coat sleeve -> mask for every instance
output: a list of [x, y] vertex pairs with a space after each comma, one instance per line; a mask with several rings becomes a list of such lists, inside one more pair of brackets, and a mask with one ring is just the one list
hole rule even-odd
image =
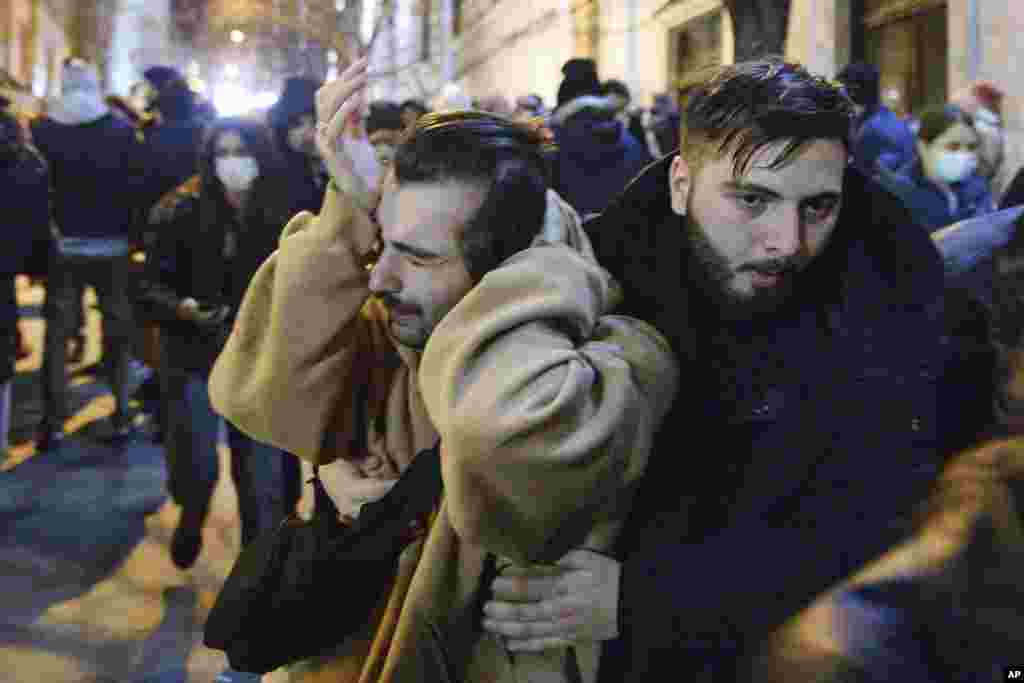
[[462, 539], [520, 563], [552, 562], [581, 543], [606, 511], [628, 502], [632, 486], [645, 466], [652, 435], [675, 394], [678, 370], [668, 345], [654, 329], [634, 319], [599, 315], [608, 308], [611, 282], [606, 272], [565, 246], [544, 246], [525, 250], [488, 274], [438, 325], [425, 348], [419, 374], [421, 393], [442, 440], [442, 471], [450, 520]]
[[163, 199], [151, 212], [146, 231], [146, 245], [147, 257], [140, 285], [140, 304], [146, 316], [151, 320], [163, 323], [177, 322], [177, 308], [182, 299], [178, 284], [181, 279], [188, 278], [190, 250], [188, 246], [189, 236], [197, 234], [198, 213], [196, 196], [183, 188], [176, 188]]
[[382, 330], [382, 323], [363, 310], [369, 294], [366, 261], [378, 233], [370, 218], [345, 195], [329, 190], [319, 217], [302, 212], [287, 224], [278, 248], [257, 271], [244, 296], [232, 332], [213, 369], [209, 384], [211, 400], [215, 410], [252, 438], [278, 447], [320, 465], [345, 456], [346, 440], [333, 437], [353, 433], [351, 393], [365, 370], [373, 366], [375, 354], [394, 352]]

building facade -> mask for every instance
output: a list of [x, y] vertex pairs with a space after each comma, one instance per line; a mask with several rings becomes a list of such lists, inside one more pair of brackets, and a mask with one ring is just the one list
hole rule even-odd
[[[596, 59], [601, 77], [622, 79], [631, 88], [636, 103], [647, 106], [656, 94], [673, 92], [680, 81], [701, 67], [734, 60], [735, 48], [731, 19], [719, 0], [469, 0], [408, 0], [409, 4], [448, 5], [438, 15], [432, 35], [435, 55], [447, 55], [447, 68], [439, 61], [420, 90], [435, 90], [448, 81], [457, 82], [474, 98], [498, 93], [510, 98], [529, 93], [540, 94], [549, 105], [554, 104], [563, 62], [577, 55]], [[812, 71], [832, 77], [848, 62], [862, 59], [880, 65], [885, 102], [903, 114], [942, 102], [977, 79], [993, 80], [1007, 93], [1003, 113], [1008, 135], [1007, 167], [1014, 170], [1024, 162], [1024, 81], [1015, 78], [1018, 63], [1024, 60], [1024, 46], [1013, 40], [1024, 28], [1024, 4], [1017, 0], [792, 0], [785, 56], [808, 65]], [[421, 31], [415, 21], [396, 24], [392, 64], [400, 64], [397, 53], [414, 54]], [[376, 86], [380, 96], [409, 91], [408, 75], [404, 86], [396, 82]]]
[[[0, 89], [24, 111], [38, 111], [46, 98], [59, 95], [61, 62], [67, 56], [79, 56], [97, 64], [107, 88], [117, 92], [112, 76], [122, 68], [121, 62], [138, 57], [135, 51], [140, 45], [151, 51], [167, 43], [160, 36], [166, 32], [166, 16], [152, 17], [154, 10], [164, 4], [132, 0], [0, 0]], [[126, 50], [113, 43], [115, 35], [122, 41], [129, 38], [135, 42]], [[148, 15], [149, 20], [125, 24], [122, 19]], [[120, 21], [120, 30], [114, 31]]]
[[55, 95], [59, 90], [60, 61], [71, 52], [72, 40], [71, 32], [73, 12], [72, 4], [68, 1], [18, 0], [0, 0], [0, 67], [3, 77], [2, 93], [17, 104], [20, 108], [31, 111], [37, 110], [40, 98]]

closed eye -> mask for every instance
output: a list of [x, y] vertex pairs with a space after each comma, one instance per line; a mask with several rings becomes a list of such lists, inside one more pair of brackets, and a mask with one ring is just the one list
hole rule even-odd
[[769, 198], [761, 194], [755, 193], [737, 193], [732, 196], [734, 202], [742, 209], [753, 215], [759, 214], [765, 210], [770, 200]]

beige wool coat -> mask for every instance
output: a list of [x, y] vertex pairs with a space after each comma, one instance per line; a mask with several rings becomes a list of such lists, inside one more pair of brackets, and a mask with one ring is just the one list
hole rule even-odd
[[595, 643], [538, 654], [512, 654], [480, 628], [482, 575], [489, 554], [500, 570], [512, 565], [540, 572], [573, 548], [608, 549], [616, 538], [647, 460], [653, 434], [675, 396], [679, 371], [666, 341], [649, 324], [609, 313], [617, 298], [617, 286], [596, 261], [576, 213], [551, 191], [544, 227], [533, 244], [486, 275], [439, 323], [422, 353], [400, 346], [389, 334], [386, 311], [368, 291], [368, 258], [379, 231], [368, 215], [345, 195], [331, 190], [319, 215], [298, 214], [285, 229], [277, 252], [261, 267], [248, 289], [232, 334], [209, 379], [213, 407], [247, 434], [317, 464], [336, 463], [349, 473], [333, 480], [336, 488], [349, 477], [397, 477], [416, 454], [440, 438], [444, 496], [421, 537], [404, 550], [389, 595], [363, 630], [323, 656], [289, 667], [289, 681], [350, 683], [527, 683], [564, 683], [568, 657], [575, 657], [585, 682], [595, 681], [600, 646]]

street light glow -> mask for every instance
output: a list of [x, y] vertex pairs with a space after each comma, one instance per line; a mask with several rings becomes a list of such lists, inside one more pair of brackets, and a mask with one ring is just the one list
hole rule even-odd
[[213, 101], [219, 116], [242, 116], [260, 110], [267, 109], [277, 101], [279, 95], [275, 92], [266, 92], [254, 93], [235, 83], [222, 83], [216, 88]]
[[246, 37], [244, 32], [236, 29], [231, 31], [230, 36], [231, 41], [237, 44], [243, 43]]

